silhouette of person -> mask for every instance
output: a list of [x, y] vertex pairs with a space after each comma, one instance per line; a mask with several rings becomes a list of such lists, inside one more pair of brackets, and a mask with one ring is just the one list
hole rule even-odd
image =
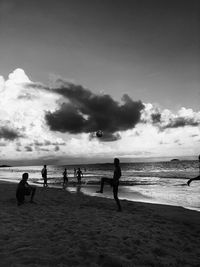
[[43, 181], [43, 187], [48, 187], [47, 180], [47, 169], [45, 164], [41, 172], [43, 179], [44, 183]]
[[81, 179], [83, 176], [83, 174], [81, 170], [80, 169], [79, 167], [76, 173], [78, 182], [78, 184], [81, 184]]
[[25, 197], [26, 195], [30, 195], [31, 196], [30, 201], [32, 203], [34, 203], [33, 199], [35, 194], [36, 188], [34, 186], [30, 186], [27, 181], [29, 176], [29, 174], [27, 173], [23, 173], [22, 178], [22, 179], [19, 183], [17, 187], [16, 194], [16, 195], [18, 206], [24, 203]]
[[68, 182], [67, 169], [65, 167], [63, 174], [63, 188]]
[[103, 193], [104, 184], [105, 182], [109, 184], [113, 187], [113, 195], [115, 200], [118, 207], [118, 211], [120, 211], [122, 210], [119, 199], [118, 198], [118, 192], [119, 180], [121, 176], [121, 173], [120, 162], [118, 158], [114, 158], [114, 169], [113, 178], [109, 178], [105, 177], [101, 178], [101, 186], [99, 191], [95, 191], [98, 193]]
[[76, 168], [74, 168], [74, 177], [76, 177]]
[[187, 184], [189, 187], [191, 182], [196, 180], [200, 180], [200, 154], [198, 158], [199, 162], [199, 176], [198, 176], [194, 178], [192, 178], [187, 181]]

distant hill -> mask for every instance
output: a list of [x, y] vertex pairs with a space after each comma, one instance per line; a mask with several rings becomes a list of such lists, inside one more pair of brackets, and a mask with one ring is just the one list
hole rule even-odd
[[172, 159], [171, 162], [179, 162], [181, 160], [177, 159]]
[[2, 167], [10, 167], [12, 166], [6, 165], [0, 165], [0, 169]]

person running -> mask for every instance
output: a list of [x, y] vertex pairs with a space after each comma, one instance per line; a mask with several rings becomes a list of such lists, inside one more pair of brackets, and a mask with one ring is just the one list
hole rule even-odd
[[36, 203], [33, 200], [35, 194], [36, 188], [32, 186], [29, 185], [27, 181], [29, 176], [29, 174], [27, 173], [23, 173], [22, 178], [22, 179], [19, 183], [17, 187], [16, 194], [17, 202], [18, 206], [24, 204], [26, 194], [31, 196], [30, 201], [30, 203]]
[[119, 180], [121, 176], [121, 173], [120, 162], [118, 158], [114, 158], [114, 169], [113, 178], [109, 178], [105, 177], [101, 178], [101, 183], [100, 190], [95, 192], [99, 193], [103, 193], [104, 184], [105, 182], [109, 184], [113, 187], [113, 195], [117, 205], [118, 209], [118, 211], [120, 211], [122, 210], [119, 199], [118, 198], [118, 192]]
[[80, 168], [79, 167], [76, 173], [78, 182], [78, 184], [81, 184], [81, 179], [83, 176], [83, 174]]
[[41, 172], [43, 179], [43, 187], [48, 187], [47, 180], [47, 169], [45, 164]]
[[67, 170], [65, 167], [63, 174], [63, 189], [65, 186], [68, 182]]
[[199, 175], [197, 177], [189, 179], [187, 182], [187, 184], [189, 187], [191, 182], [196, 180], [200, 180], [200, 154], [198, 158], [199, 162]]

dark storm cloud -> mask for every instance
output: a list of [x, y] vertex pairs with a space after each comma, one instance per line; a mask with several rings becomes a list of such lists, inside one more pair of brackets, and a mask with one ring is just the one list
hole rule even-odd
[[62, 82], [63, 84], [60, 88], [49, 90], [61, 95], [68, 100], [68, 103], [62, 103], [59, 108], [59, 109], [54, 112], [47, 112], [45, 118], [51, 130], [54, 131], [67, 132], [75, 134], [82, 133], [89, 133], [94, 132], [100, 129], [105, 133], [104, 139], [119, 139], [119, 135], [113, 135], [114, 133], [134, 128], [140, 119], [140, 112], [144, 107], [141, 101], [133, 101], [127, 94], [122, 97], [123, 105], [112, 99], [111, 95], [97, 95], [79, 85], [75, 85], [71, 83]]
[[0, 130], [0, 138], [2, 138], [8, 140], [13, 140], [18, 138], [22, 136], [18, 133], [18, 131], [5, 127], [1, 127]]

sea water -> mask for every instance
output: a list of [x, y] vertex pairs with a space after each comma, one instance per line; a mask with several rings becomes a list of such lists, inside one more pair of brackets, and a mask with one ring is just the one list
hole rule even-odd
[[[195, 181], [191, 183], [190, 187], [186, 185], [188, 179], [199, 175], [199, 161], [169, 161], [167, 162], [154, 162], [132, 163], [121, 163], [122, 175], [120, 181], [119, 194], [119, 198], [134, 201], [139, 201], [153, 203], [165, 204], [179, 206], [200, 211], [200, 181]], [[112, 189], [109, 185], [105, 186], [104, 194], [97, 194], [96, 192], [99, 188], [101, 176], [112, 178], [113, 170], [113, 164], [110, 163], [106, 164], [71, 165], [59, 166], [47, 166], [48, 174], [48, 186], [62, 188], [63, 177], [62, 174], [65, 168], [67, 168], [69, 182], [67, 188], [65, 189], [73, 193], [81, 193], [97, 196], [112, 198]], [[42, 186], [43, 182], [41, 175], [41, 170], [43, 166], [24, 166], [22, 167], [14, 167], [0, 168], [0, 180], [18, 182], [24, 172], [29, 172], [29, 182], [37, 185]], [[77, 179], [74, 173], [74, 168], [76, 168], [80, 167], [83, 173], [82, 183], [81, 186], [77, 186]]]

